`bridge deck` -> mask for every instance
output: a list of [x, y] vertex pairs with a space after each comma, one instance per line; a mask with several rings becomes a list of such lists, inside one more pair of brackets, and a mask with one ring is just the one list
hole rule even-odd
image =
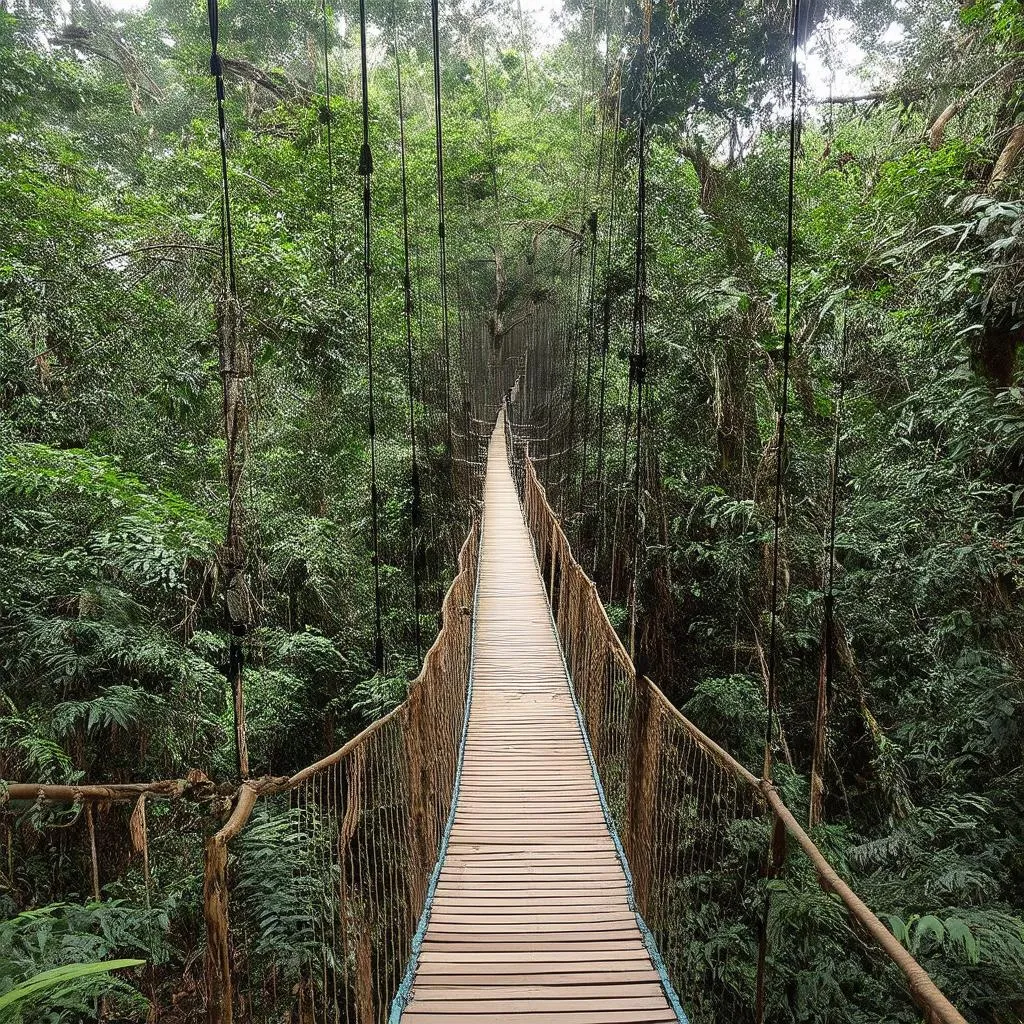
[[604, 818], [542, 584], [505, 456], [501, 420], [489, 445], [470, 716], [456, 815], [403, 1021], [409, 1024], [635, 1024], [676, 1020], [627, 901], [626, 880]]

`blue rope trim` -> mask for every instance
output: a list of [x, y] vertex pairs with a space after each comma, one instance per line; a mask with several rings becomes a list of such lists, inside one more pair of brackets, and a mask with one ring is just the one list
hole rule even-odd
[[[652, 934], [636, 904], [633, 877], [610, 810], [572, 683], [572, 679], [558, 632], [551, 603], [546, 601], [550, 621], [563, 666], [566, 685], [576, 717], [578, 727], [587, 755], [605, 823], [613, 842], [617, 859], [624, 874], [626, 883], [627, 903], [634, 916], [653, 965], [659, 976], [666, 999], [680, 1024], [689, 1024], [689, 1020], [683, 1009], [668, 974], [666, 966]], [[531, 537], [531, 548], [534, 560], [543, 585], [543, 578], [536, 550]], [[521, 512], [525, 520], [525, 513], [521, 507]]]
[[389, 1024], [399, 1024], [411, 996], [420, 954], [430, 919], [432, 907], [441, 872], [446, 858], [451, 833], [454, 825], [459, 797], [472, 701], [477, 619], [479, 600], [484, 531], [484, 516], [481, 514], [477, 550], [473, 613], [471, 623], [471, 638], [466, 701], [454, 784], [451, 803], [435, 866], [431, 875], [424, 906], [412, 943], [410, 957], [401, 983], [391, 1005], [388, 1018]]

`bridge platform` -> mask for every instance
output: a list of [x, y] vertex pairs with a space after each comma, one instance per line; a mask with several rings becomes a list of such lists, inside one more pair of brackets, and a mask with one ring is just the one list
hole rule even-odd
[[408, 1024], [642, 1024], [678, 1021], [628, 899], [627, 879], [610, 832], [577, 715], [547, 600], [506, 458], [502, 421], [500, 417], [489, 446], [472, 668], [472, 696], [455, 815], [402, 1020]]

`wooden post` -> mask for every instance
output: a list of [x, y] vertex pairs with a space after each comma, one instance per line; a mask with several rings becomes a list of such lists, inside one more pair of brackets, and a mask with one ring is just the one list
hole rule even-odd
[[[763, 1024], [765, 1017], [765, 996], [767, 965], [767, 940], [769, 905], [770, 895], [766, 895], [764, 913], [758, 929], [758, 955], [755, 988], [755, 1024]], [[778, 877], [785, 861], [787, 842], [787, 833], [783, 821], [776, 814], [774, 823], [767, 865], [765, 871], [765, 878], [772, 879]]]
[[630, 738], [627, 773], [626, 837], [627, 841], [627, 856], [633, 877], [636, 902], [642, 913], [646, 911], [651, 879], [652, 830], [659, 756], [660, 752], [656, 743], [657, 711], [650, 682], [644, 677], [635, 678], [633, 707], [631, 711]]
[[600, 622], [599, 613], [596, 608], [600, 605], [600, 597], [595, 583], [588, 579], [590, 599], [587, 630], [590, 641], [587, 674], [587, 712], [589, 739], [594, 760], [600, 767], [604, 750], [604, 724], [606, 701], [607, 662], [611, 652], [593, 625]]
[[252, 784], [244, 784], [239, 792], [233, 812], [223, 827], [207, 841], [204, 853], [203, 905], [207, 939], [204, 961], [204, 972], [207, 994], [207, 1024], [232, 1024], [234, 999], [230, 942], [229, 911], [229, 893], [227, 873], [228, 844], [242, 829], [250, 816], [257, 798], [257, 790]]
[[233, 991], [229, 937], [229, 908], [227, 870], [227, 844], [214, 835], [207, 842], [205, 848], [203, 898], [207, 938], [204, 966], [207, 995], [207, 1017], [209, 1024], [231, 1024], [233, 1017]]
[[552, 518], [550, 531], [549, 548], [551, 559], [548, 591], [550, 604], [554, 607], [557, 603], [554, 589], [558, 554], [556, 543], [557, 535], [557, 522]]
[[92, 803], [87, 803], [85, 807], [85, 815], [89, 837], [90, 847], [91, 880], [93, 896], [98, 903], [101, 899], [101, 893], [99, 877], [98, 859], [93, 809]]

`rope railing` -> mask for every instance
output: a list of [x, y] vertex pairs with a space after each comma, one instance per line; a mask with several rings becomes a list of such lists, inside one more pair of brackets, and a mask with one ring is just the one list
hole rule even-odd
[[460, 553], [458, 574], [444, 599], [442, 628], [405, 700], [335, 752], [286, 780], [268, 780], [243, 786], [229, 821], [207, 842], [204, 883], [204, 909], [207, 931], [205, 970], [209, 1023], [290, 1021], [383, 1024], [405, 968], [451, 804], [466, 705], [479, 533], [474, 523]]
[[[893, 1007], [892, 1020], [919, 1020], [918, 1008], [930, 1022], [965, 1024], [964, 1019], [912, 956], [839, 875], [790, 812], [774, 787], [757, 777], [682, 715], [652, 681], [638, 674], [610, 620], [594, 584], [576, 560], [527, 450], [506, 426], [507, 451], [593, 757], [630, 869], [635, 898], [691, 1022], [789, 1020], [800, 991], [814, 990], [813, 965], [803, 959], [811, 945], [833, 961], [834, 991], [817, 990], [815, 1019], [828, 1019], [827, 1005], [868, 1008], [882, 998]], [[802, 907], [803, 946], [791, 941], [778, 899], [768, 905], [767, 892], [782, 891]]]

